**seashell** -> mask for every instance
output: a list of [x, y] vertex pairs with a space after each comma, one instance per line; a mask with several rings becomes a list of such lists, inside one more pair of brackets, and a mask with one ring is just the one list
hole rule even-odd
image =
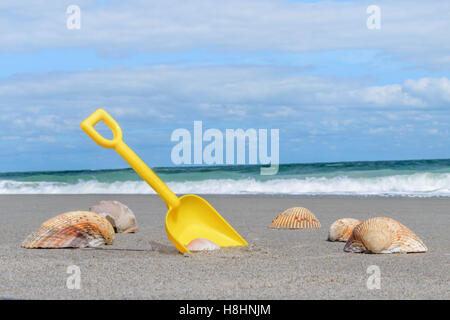
[[114, 240], [114, 230], [111, 224], [103, 217], [95, 213], [86, 211], [75, 211], [61, 214], [44, 222], [41, 226], [39, 230], [29, 235], [21, 245], [25, 248], [73, 248], [96, 247], [102, 244], [112, 244]]
[[286, 210], [275, 218], [270, 224], [270, 228], [300, 229], [305, 228], [320, 228], [320, 223], [313, 213], [307, 209], [302, 207], [294, 207]]
[[117, 201], [102, 201], [98, 204], [90, 207], [89, 211], [94, 212], [100, 215], [105, 217], [112, 225], [116, 233], [132, 233], [137, 232], [137, 228], [136, 219], [134, 213], [125, 205]]
[[361, 223], [363, 222], [359, 220], [351, 218], [342, 218], [332, 223], [329, 230], [328, 240], [331, 241], [341, 241], [346, 242], [350, 236], [353, 231], [354, 228]]
[[213, 242], [206, 239], [199, 238], [191, 241], [186, 247], [189, 251], [198, 251], [213, 250], [217, 250], [221, 248], [218, 245]]
[[428, 250], [424, 243], [410, 230], [405, 226], [393, 219], [384, 217], [375, 217], [367, 220], [355, 227], [345, 246], [344, 251], [349, 252], [393, 253], [402, 253], [425, 252]]

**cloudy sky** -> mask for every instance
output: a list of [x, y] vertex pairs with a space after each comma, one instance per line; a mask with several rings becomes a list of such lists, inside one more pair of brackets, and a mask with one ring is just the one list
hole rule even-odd
[[[202, 119], [204, 129], [271, 128], [280, 130], [280, 163], [362, 160], [450, 158], [450, 1], [374, 1], [201, 0], [129, 1], [86, 0], [54, 1], [22, 1], [2, 0], [0, 7], [0, 171], [91, 169], [128, 167], [114, 151], [99, 148], [79, 127], [80, 122], [99, 107], [108, 110], [123, 128], [125, 141], [151, 166], [171, 166], [170, 154], [175, 143], [169, 140], [174, 129], [183, 128], [193, 131], [193, 121]], [[366, 23], [369, 16], [366, 11], [370, 4], [381, 8], [381, 30], [368, 29]], [[77, 5], [81, 10], [81, 29], [67, 29], [67, 7]]]

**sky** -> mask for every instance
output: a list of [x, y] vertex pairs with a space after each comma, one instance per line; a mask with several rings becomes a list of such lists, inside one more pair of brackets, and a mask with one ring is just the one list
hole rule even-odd
[[[374, 1], [205, 0], [129, 1], [88, 0], [52, 1], [4, 1], [0, 5], [0, 172], [123, 168], [128, 166], [114, 151], [100, 148], [79, 127], [80, 123], [96, 109], [101, 107], [108, 111], [122, 127], [125, 142], [150, 166], [172, 166], [171, 151], [176, 143], [170, 140], [173, 131], [181, 127], [193, 132], [194, 121], [201, 120], [204, 129], [279, 129], [279, 157], [281, 163], [450, 158], [448, 143], [450, 131], [450, 1]], [[366, 22], [370, 15], [366, 10], [371, 4], [380, 7], [380, 29], [368, 29]], [[72, 13], [66, 10], [71, 4], [80, 7], [80, 29], [68, 29], [67, 22]], [[99, 131], [106, 135], [107, 131], [99, 125]]]

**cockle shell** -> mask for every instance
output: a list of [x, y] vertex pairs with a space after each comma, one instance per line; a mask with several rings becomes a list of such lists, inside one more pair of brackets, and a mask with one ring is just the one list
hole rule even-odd
[[213, 250], [217, 250], [221, 248], [218, 245], [211, 241], [206, 239], [199, 238], [191, 241], [186, 247], [189, 251], [196, 251]]
[[410, 230], [405, 226], [393, 219], [384, 217], [375, 217], [367, 220], [355, 227], [350, 237], [347, 241], [343, 251], [350, 252], [392, 253], [403, 253], [426, 252], [427, 248], [423, 242]]
[[42, 224], [39, 230], [29, 235], [21, 245], [25, 248], [73, 248], [96, 247], [102, 244], [112, 244], [114, 240], [114, 230], [111, 224], [103, 217], [95, 213], [86, 211], [75, 211], [61, 214], [55, 217], [50, 219]]
[[116, 233], [132, 233], [137, 232], [137, 225], [135, 216], [133, 212], [125, 205], [117, 201], [102, 201], [98, 204], [90, 207], [89, 211], [94, 212], [100, 215], [105, 217], [112, 225]]
[[342, 218], [332, 223], [329, 230], [328, 240], [331, 241], [341, 241], [346, 242], [350, 236], [353, 231], [354, 228], [361, 223], [363, 222], [359, 220], [351, 218]]
[[320, 228], [320, 223], [313, 213], [307, 209], [302, 207], [294, 207], [286, 210], [275, 218], [270, 224], [270, 228], [300, 229], [303, 228]]

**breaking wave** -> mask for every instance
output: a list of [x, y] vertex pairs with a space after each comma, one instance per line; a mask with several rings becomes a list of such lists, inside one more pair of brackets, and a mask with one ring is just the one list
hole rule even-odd
[[[398, 196], [421, 197], [450, 197], [450, 173], [427, 173], [402, 174], [373, 177], [351, 177], [347, 175], [327, 177], [280, 178], [276, 176], [268, 180], [260, 180], [254, 177], [232, 179], [228, 178], [220, 179], [201, 179], [181, 181], [171, 181], [166, 184], [177, 194], [245, 195], [312, 195], [363, 196]], [[124, 181], [117, 181], [79, 180], [70, 182], [52, 181], [21, 181], [6, 179], [0, 181], [0, 194], [154, 194], [153, 190], [145, 182], [132, 180]]]

